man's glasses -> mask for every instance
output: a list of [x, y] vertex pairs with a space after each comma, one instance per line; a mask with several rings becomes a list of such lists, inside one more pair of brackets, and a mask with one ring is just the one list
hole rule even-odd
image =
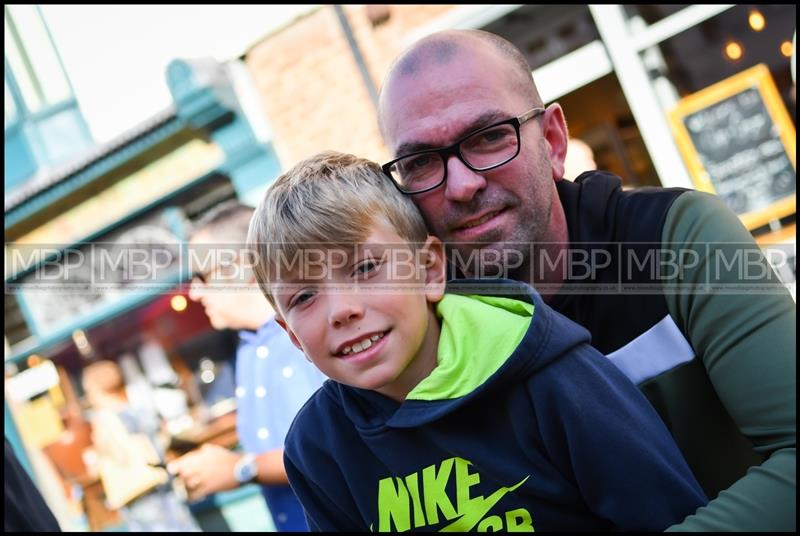
[[454, 155], [471, 170], [478, 172], [486, 171], [504, 165], [516, 157], [520, 150], [520, 126], [529, 120], [545, 112], [544, 108], [536, 107], [519, 116], [490, 125], [472, 133], [451, 145], [443, 148], [420, 151], [402, 156], [382, 166], [384, 173], [390, 177], [401, 192], [408, 195], [418, 194], [432, 190], [444, 183], [447, 177], [447, 160], [450, 155]]
[[190, 279], [193, 284], [202, 283], [200, 284], [206, 285], [208, 284], [210, 276], [214, 269], [204, 271], [198, 271], [192, 272]]

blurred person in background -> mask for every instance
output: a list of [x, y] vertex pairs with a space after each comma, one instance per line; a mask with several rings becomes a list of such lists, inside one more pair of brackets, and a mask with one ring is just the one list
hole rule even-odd
[[[385, 78], [379, 101], [379, 123], [383, 137], [394, 158], [383, 168], [420, 209], [430, 231], [466, 259], [475, 257], [505, 260], [460, 268], [467, 277], [509, 277], [531, 283], [554, 309], [590, 330], [593, 346], [603, 352], [641, 388], [666, 423], [711, 502], [671, 530], [696, 531], [795, 531], [796, 521], [796, 306], [741, 220], [718, 197], [682, 188], [651, 188], [622, 191], [620, 178], [600, 171], [583, 174], [577, 182], [563, 180], [568, 136], [564, 113], [557, 102], [544, 107], [526, 58], [513, 44], [494, 34], [476, 30], [447, 30], [420, 39], [396, 59]], [[635, 250], [642, 254], [695, 254], [697, 262], [676, 267], [671, 278], [658, 266], [621, 273]], [[592, 288], [617, 288], [624, 281], [633, 291], [584, 290], [586, 269], [570, 278], [569, 255], [607, 246], [611, 259], [591, 265]], [[753, 262], [747, 273], [735, 266], [721, 267], [719, 259], [744, 255]], [[708, 291], [708, 281], [733, 291]], [[770, 291], [748, 292], [755, 283]]]
[[563, 178], [570, 180], [574, 180], [583, 172], [597, 170], [597, 165], [594, 159], [594, 154], [592, 148], [586, 143], [578, 138], [569, 138], [566, 156], [564, 164], [565, 169]]
[[106, 496], [106, 501], [112, 509], [118, 509], [130, 532], [172, 531], [193, 532], [200, 530], [185, 504], [178, 499], [170, 484], [167, 472], [163, 468], [164, 460], [163, 449], [159, 442], [160, 421], [155, 415], [145, 413], [129, 404], [122, 370], [116, 362], [109, 360], [100, 360], [85, 367], [82, 372], [82, 385], [90, 407], [89, 414], [92, 427], [92, 440], [94, 453], [95, 469], [99, 474]]
[[32, 480], [20, 463], [9, 441], [5, 437], [4, 486], [4, 532], [60, 532], [60, 526]]
[[244, 453], [234, 452], [217, 445], [207, 444], [168, 464], [169, 471], [182, 477], [191, 496], [199, 497], [254, 482], [259, 483], [277, 531], [308, 531], [303, 510], [289, 486], [283, 462], [283, 446], [286, 433], [298, 410], [322, 384], [325, 378], [291, 342], [287, 335], [274, 320], [274, 312], [256, 285], [254, 275], [242, 258], [236, 255], [244, 250], [249, 223], [254, 209], [233, 200], [216, 207], [196, 223], [190, 238], [190, 247], [203, 262], [202, 270], [194, 273], [189, 294], [189, 299], [202, 304], [214, 329], [239, 329], [240, 343], [237, 349], [235, 369], [237, 405], [237, 434]]

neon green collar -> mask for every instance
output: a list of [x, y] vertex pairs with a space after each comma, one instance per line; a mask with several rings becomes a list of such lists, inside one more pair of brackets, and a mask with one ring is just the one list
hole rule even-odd
[[465, 396], [480, 386], [505, 363], [517, 347], [527, 331], [533, 318], [533, 305], [522, 301], [506, 298], [486, 296], [446, 294], [437, 306], [437, 315], [441, 320], [441, 329], [437, 359], [437, 367], [408, 394], [407, 400], [446, 400]]

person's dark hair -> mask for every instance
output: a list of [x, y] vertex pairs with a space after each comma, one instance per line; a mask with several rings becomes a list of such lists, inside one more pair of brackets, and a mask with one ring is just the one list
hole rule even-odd
[[244, 242], [246, 238], [254, 208], [235, 199], [218, 204], [200, 217], [193, 225], [190, 232], [190, 239], [202, 232], [207, 232], [217, 238], [226, 238]]

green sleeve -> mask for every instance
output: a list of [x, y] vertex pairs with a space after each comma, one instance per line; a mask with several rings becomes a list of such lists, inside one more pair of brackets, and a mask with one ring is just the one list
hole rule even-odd
[[687, 262], [678, 282], [682, 283], [683, 291], [665, 284], [665, 296], [670, 315], [689, 341], [707, 373], [714, 390], [738, 429], [764, 459], [763, 463], [752, 467], [740, 478], [695, 514], [668, 530], [679, 531], [794, 531], [796, 526], [796, 468], [795, 455], [796, 433], [796, 306], [788, 292], [779, 282], [759, 248], [736, 216], [717, 197], [697, 192], [688, 192], [677, 198], [667, 215], [662, 237], [664, 247], [674, 251], [688, 247], [699, 253], [698, 262]]

